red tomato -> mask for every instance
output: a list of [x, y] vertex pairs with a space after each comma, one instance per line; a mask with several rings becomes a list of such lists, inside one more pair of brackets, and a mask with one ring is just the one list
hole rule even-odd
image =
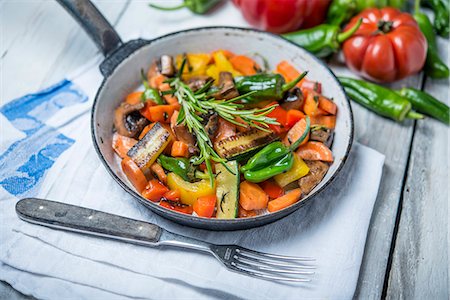
[[346, 26], [345, 30], [349, 29], [357, 22], [359, 18], [363, 18], [363, 23], [353, 36], [344, 42], [343, 47], [343, 51], [347, 66], [354, 71], [358, 73], [363, 77], [378, 82], [390, 82], [404, 78], [421, 70], [425, 62], [427, 51], [427, 42], [416, 22], [411, 15], [407, 13], [403, 13], [396, 9], [387, 7], [382, 9], [370, 8], [365, 10], [351, 19], [350, 23]]
[[245, 19], [252, 25], [260, 29], [276, 33], [281, 33], [293, 31], [302, 28], [307, 28], [315, 26], [323, 22], [326, 15], [330, 0], [233, 0], [235, 4], [241, 11]]

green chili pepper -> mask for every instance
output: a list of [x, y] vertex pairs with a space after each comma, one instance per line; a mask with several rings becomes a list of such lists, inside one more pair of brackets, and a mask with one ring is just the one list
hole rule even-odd
[[445, 78], [449, 77], [449, 69], [439, 56], [438, 51], [435, 34], [434, 31], [433, 26], [427, 15], [420, 12], [419, 4], [420, 0], [416, 0], [415, 12], [413, 16], [417, 22], [422, 32], [426, 38], [428, 43], [427, 55], [425, 65], [425, 73], [432, 78]]
[[150, 100], [154, 102], [159, 105], [165, 104], [158, 90], [150, 87], [148, 82], [145, 76], [143, 69], [141, 69], [141, 74], [142, 82], [144, 86], [145, 90], [142, 94], [142, 101], [145, 102], [148, 100]]
[[397, 92], [411, 103], [413, 108], [419, 112], [423, 113], [432, 117], [450, 126], [450, 121], [449, 114], [450, 108], [445, 104], [441, 102], [432, 96], [426, 93], [413, 88], [403, 88]]
[[282, 99], [285, 92], [291, 89], [302, 79], [306, 76], [307, 72], [303, 72], [302, 74], [292, 81], [288, 83], [285, 83], [284, 77], [279, 74], [268, 74], [264, 73], [248, 76], [240, 76], [235, 78], [235, 84], [237, 89], [241, 95], [252, 92], [254, 93], [242, 100], [246, 103], [251, 103], [266, 100], [278, 100]]
[[150, 7], [161, 10], [171, 11], [180, 9], [185, 8], [187, 8], [196, 14], [204, 14], [210, 10], [222, 1], [223, 0], [184, 0], [182, 4], [174, 7], [162, 7], [158, 5], [153, 4], [149, 4]]
[[287, 171], [292, 168], [293, 162], [293, 155], [291, 151], [274, 163], [270, 165], [270, 167], [263, 168], [258, 170], [250, 171], [245, 171], [244, 174], [245, 179], [251, 182], [258, 183], [266, 180], [274, 176], [282, 173]]
[[415, 119], [423, 118], [423, 115], [411, 110], [411, 103], [406, 99], [390, 89], [371, 83], [365, 81], [342, 77], [338, 78], [345, 90], [352, 100], [381, 115], [392, 119], [396, 121], [402, 121], [406, 118]]
[[272, 163], [285, 155], [289, 152], [289, 148], [282, 143], [278, 141], [272, 143], [268, 145], [258, 152], [258, 153], [248, 160], [247, 164], [241, 167], [241, 171], [252, 170], [257, 170], [271, 164]]
[[401, 9], [405, 6], [405, 0], [333, 0], [329, 7], [327, 15], [327, 23], [330, 24], [340, 26], [350, 19], [354, 15], [367, 8], [373, 7], [382, 8], [387, 6], [396, 8]]
[[193, 169], [189, 163], [189, 159], [185, 158], [175, 158], [166, 156], [161, 154], [158, 159], [158, 161], [161, 165], [162, 167], [168, 171], [172, 172], [181, 177], [186, 181], [190, 181], [192, 178], [193, 173]]
[[450, 23], [449, 6], [448, 2], [445, 2], [441, 0], [427, 0], [422, 2], [422, 4], [429, 7], [433, 10], [434, 14], [434, 21], [433, 25], [437, 33], [441, 36], [448, 38], [450, 30]]
[[345, 22], [349, 20], [356, 12], [357, 0], [334, 0], [330, 5], [327, 14], [327, 23], [331, 25], [335, 25], [340, 26]]
[[241, 170], [246, 180], [257, 183], [264, 181], [274, 176], [289, 170], [292, 166], [294, 161], [293, 152], [306, 138], [310, 130], [310, 120], [308, 116], [306, 118], [307, 125], [305, 130], [301, 137], [289, 147], [280, 142], [274, 142], [266, 146], [252, 157], [248, 160], [247, 164], [241, 167]]
[[287, 39], [304, 48], [318, 57], [325, 57], [339, 50], [341, 43], [351, 37], [358, 29], [362, 22], [361, 18], [355, 25], [346, 32], [341, 32], [339, 25], [322, 24], [315, 27], [290, 33], [282, 35]]

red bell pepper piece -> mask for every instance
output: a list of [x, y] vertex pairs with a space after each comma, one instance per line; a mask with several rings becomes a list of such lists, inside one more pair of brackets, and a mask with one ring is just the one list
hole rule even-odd
[[168, 200], [163, 200], [160, 202], [160, 206], [182, 213], [188, 214], [192, 214], [193, 210], [192, 206], [180, 203], [180, 202]]
[[169, 192], [169, 189], [157, 179], [153, 179], [151, 180], [150, 180], [142, 193], [142, 196], [147, 199], [151, 201], [156, 202], [160, 201], [163, 197], [165, 193]]
[[260, 29], [276, 33], [281, 33], [293, 31], [302, 28], [307, 28], [316, 26], [324, 21], [330, 1], [331, 0], [233, 0], [234, 4], [240, 9], [245, 19], [252, 25]]

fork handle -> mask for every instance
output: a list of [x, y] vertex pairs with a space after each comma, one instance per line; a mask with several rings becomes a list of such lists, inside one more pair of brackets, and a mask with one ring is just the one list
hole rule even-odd
[[157, 225], [141, 221], [123, 217], [91, 209], [43, 199], [33, 198], [26, 198], [17, 202], [16, 207], [16, 212], [21, 219], [32, 223], [52, 228], [98, 236], [141, 244], [155, 246], [159, 240], [163, 230]]

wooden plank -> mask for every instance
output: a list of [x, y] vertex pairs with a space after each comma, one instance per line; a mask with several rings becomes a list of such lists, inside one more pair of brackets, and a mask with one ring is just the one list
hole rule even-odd
[[[413, 132], [413, 122], [408, 120], [400, 124], [374, 114], [356, 103], [352, 102], [355, 125], [355, 140], [378, 151], [386, 156], [382, 180], [372, 216], [367, 239], [357, 287], [354, 298], [369, 299], [379, 299], [382, 293], [395, 222], [399, 200], [402, 192], [402, 184], [408, 159], [409, 149]], [[388, 86], [396, 89], [402, 86], [420, 87], [422, 75], [415, 75]], [[357, 77], [338, 61], [334, 61], [329, 64], [335, 73], [339, 76]]]
[[[403, 195], [403, 202], [399, 226], [386, 297], [393, 299], [449, 299], [449, 239], [448, 235], [449, 225], [449, 171], [450, 166], [449, 157], [449, 127], [431, 118], [417, 122], [412, 148], [407, 180]], [[449, 104], [449, 80], [433, 80], [427, 77], [424, 89], [437, 98]], [[441, 38], [438, 40], [441, 57], [447, 58], [447, 64], [449, 64], [449, 41]]]
[[[61, 79], [70, 72], [76, 69], [98, 53], [93, 43], [76, 22], [54, 1], [43, 0], [25, 1], [0, 1], [0, 70], [1, 94], [0, 98], [1, 104], [12, 99], [37, 90]], [[116, 24], [127, 7], [129, 1], [100, 1], [93, 1], [111, 23]], [[35, 299], [23, 295], [13, 289], [9, 284], [0, 281], [0, 299]]]

